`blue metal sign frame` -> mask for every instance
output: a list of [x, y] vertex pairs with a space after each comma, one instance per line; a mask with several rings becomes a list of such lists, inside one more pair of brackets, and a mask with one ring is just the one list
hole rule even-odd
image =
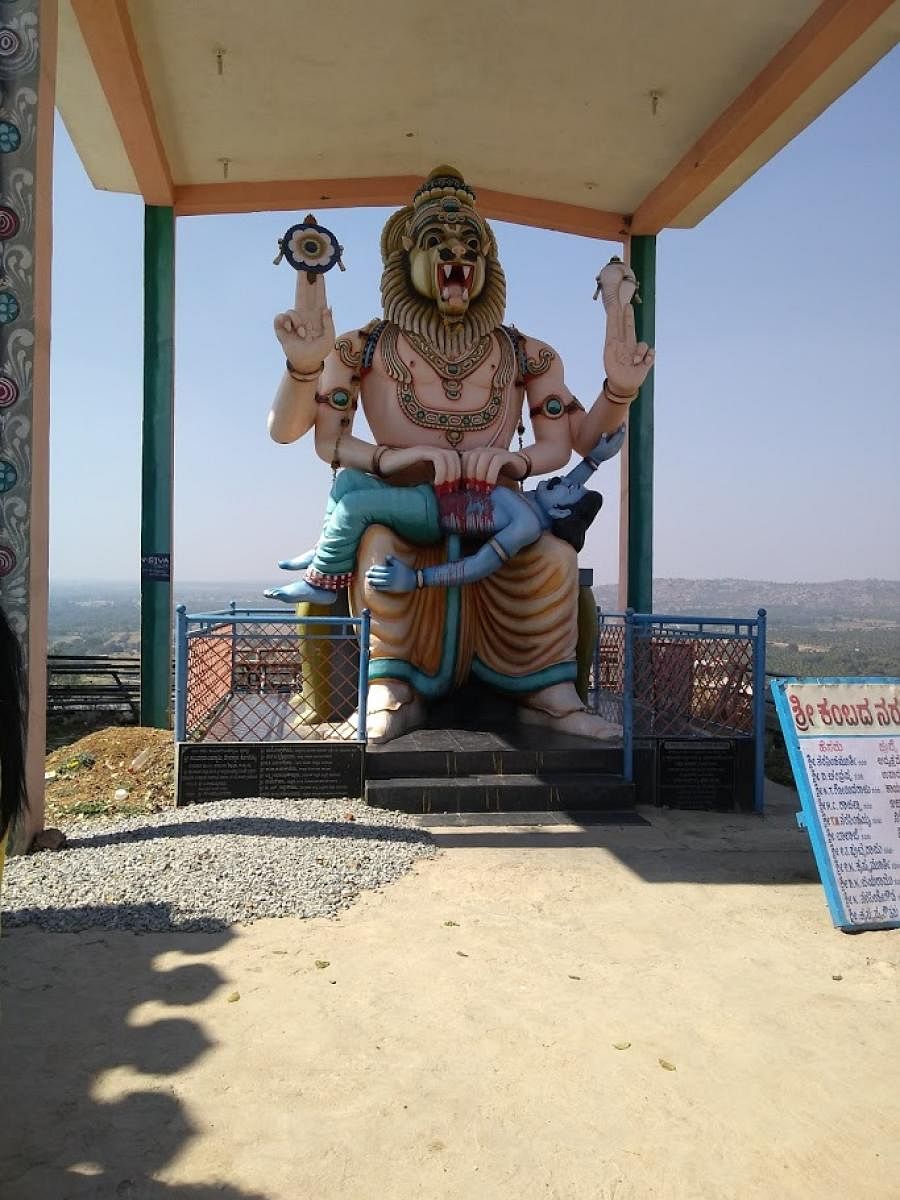
[[[843, 686], [863, 685], [886, 686], [900, 686], [900, 679], [889, 677], [822, 677], [804, 678], [791, 677], [772, 680], [771, 690], [801, 803], [801, 810], [797, 815], [797, 824], [808, 833], [829, 909], [834, 925], [846, 932], [900, 928], [900, 919], [882, 922], [856, 923], [850, 919], [831, 862], [822, 817], [809, 776], [786, 691], [790, 685]], [[855, 737], [875, 737], [878, 733], [849, 733], [841, 731], [840, 737], [844, 739]], [[821, 738], [823, 734], [818, 733], [809, 737]]]

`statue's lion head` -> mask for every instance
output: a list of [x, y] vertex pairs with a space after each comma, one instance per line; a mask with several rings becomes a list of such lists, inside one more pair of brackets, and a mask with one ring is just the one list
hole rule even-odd
[[505, 307], [505, 279], [497, 255], [496, 239], [489, 225], [475, 210], [475, 194], [455, 169], [444, 166], [434, 170], [414, 195], [412, 204], [392, 215], [382, 232], [381, 251], [384, 264], [382, 294], [385, 317], [403, 329], [427, 337], [445, 354], [457, 354], [502, 323]]

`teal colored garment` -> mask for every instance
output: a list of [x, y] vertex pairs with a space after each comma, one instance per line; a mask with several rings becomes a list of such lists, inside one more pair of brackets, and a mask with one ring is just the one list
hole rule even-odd
[[360, 542], [367, 528], [374, 524], [384, 525], [411, 542], [425, 545], [437, 542], [442, 538], [437, 499], [432, 485], [424, 484], [407, 487], [393, 486], [382, 480], [358, 470], [347, 468], [339, 473], [331, 490], [323, 527], [311, 565], [314, 570], [326, 575], [341, 575], [353, 571]]
[[[423, 545], [434, 544], [443, 540], [437, 498], [432, 484], [404, 487], [394, 486], [356, 469], [347, 468], [338, 473], [329, 498], [323, 528], [311, 566], [325, 574], [340, 575], [354, 571], [359, 543], [369, 525], [381, 523], [411, 542]], [[444, 695], [453, 689], [461, 610], [461, 588], [448, 586], [440, 665], [434, 677], [427, 675], [412, 664], [398, 659], [382, 658], [371, 660], [369, 679], [401, 679], [407, 681], [421, 694], [432, 699]], [[472, 674], [496, 688], [518, 696], [558, 683], [575, 680], [578, 671], [576, 662], [563, 662], [524, 676], [502, 676], [486, 667], [476, 658], [472, 664]], [[460, 556], [460, 538], [452, 533], [447, 540], [447, 560], [456, 562]]]

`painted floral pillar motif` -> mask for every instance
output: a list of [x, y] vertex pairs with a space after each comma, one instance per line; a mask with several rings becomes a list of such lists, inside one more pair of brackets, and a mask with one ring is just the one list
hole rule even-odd
[[21, 642], [27, 665], [29, 694], [28, 775], [34, 810], [32, 824], [39, 823], [42, 805], [47, 589], [48, 491], [49, 296], [51, 239], [51, 171], [56, 38], [56, 0], [0, 0], [0, 601]]

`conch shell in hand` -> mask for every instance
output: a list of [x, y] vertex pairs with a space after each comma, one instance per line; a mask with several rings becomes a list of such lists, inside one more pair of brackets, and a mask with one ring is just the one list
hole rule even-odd
[[622, 309], [633, 301], [640, 303], [640, 298], [637, 294], [638, 282], [633, 270], [617, 257], [613, 257], [596, 278], [597, 287], [594, 294], [594, 300], [601, 298], [606, 310], [616, 301]]

